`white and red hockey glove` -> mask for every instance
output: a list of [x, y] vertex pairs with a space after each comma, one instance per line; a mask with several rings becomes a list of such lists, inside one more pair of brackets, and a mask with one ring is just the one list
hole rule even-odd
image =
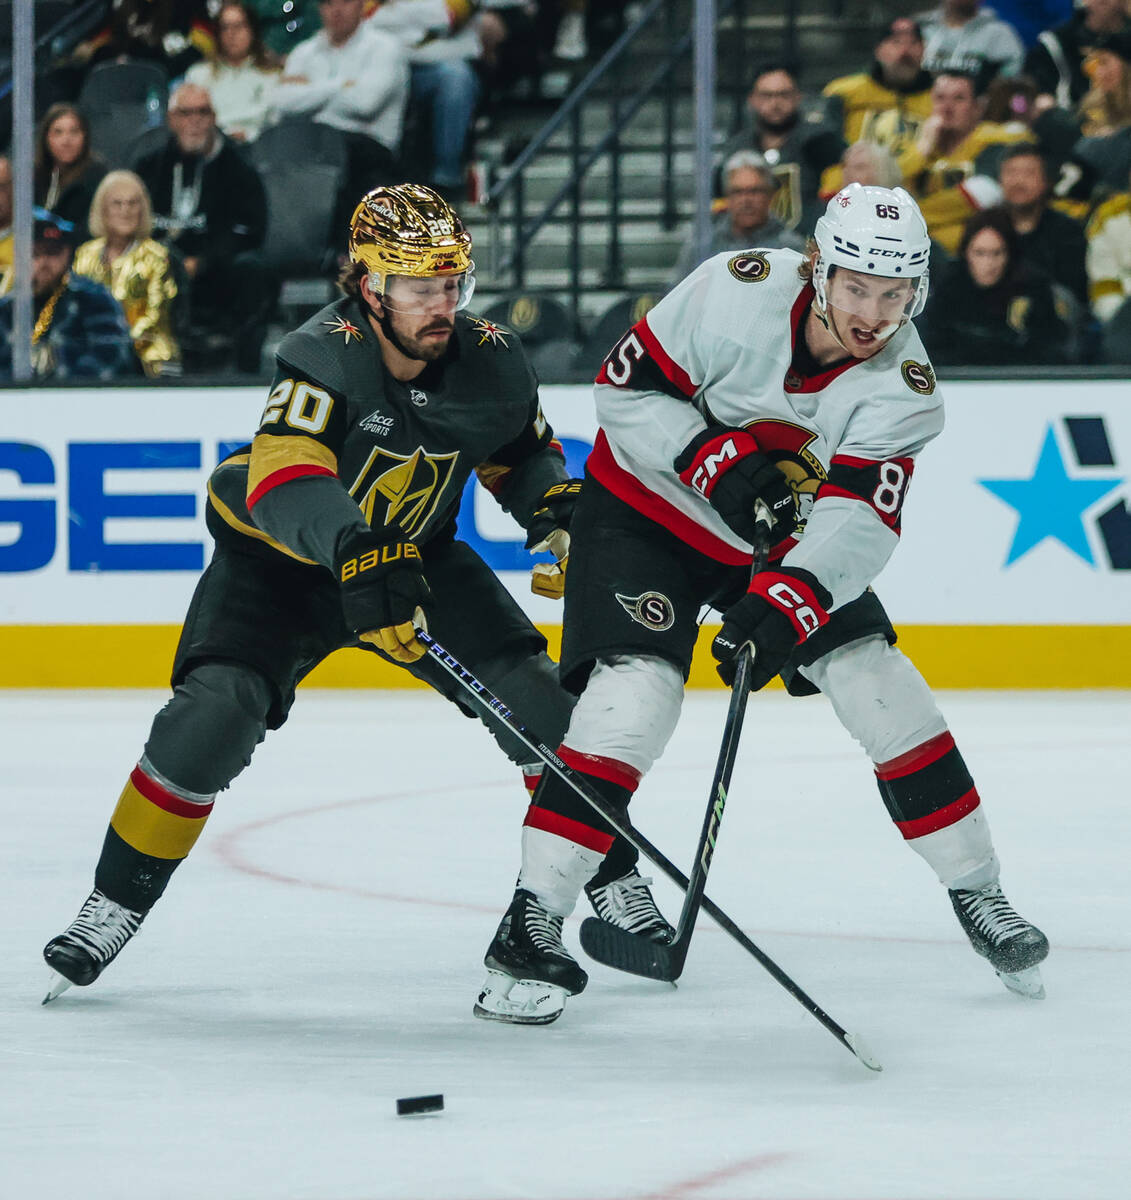
[[673, 465], [683, 483], [704, 496], [731, 530], [745, 541], [753, 544], [755, 537], [756, 503], [761, 500], [769, 510], [772, 519], [771, 542], [777, 541], [790, 534], [796, 522], [796, 503], [793, 490], [783, 473], [759, 448], [754, 436], [744, 429], [711, 426], [691, 441], [675, 459]]
[[734, 683], [737, 656], [743, 646], [749, 646], [753, 657], [749, 690], [758, 691], [780, 673], [796, 646], [828, 622], [832, 597], [811, 572], [800, 568], [778, 567], [754, 575], [747, 593], [726, 611], [722, 628], [712, 643], [712, 654], [718, 661], [717, 671], [728, 687]]

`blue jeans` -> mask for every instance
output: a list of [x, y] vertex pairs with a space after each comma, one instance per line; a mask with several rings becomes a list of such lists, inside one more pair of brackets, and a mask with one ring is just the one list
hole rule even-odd
[[453, 61], [433, 63], [414, 63], [411, 67], [411, 103], [431, 108], [432, 181], [441, 187], [459, 188], [463, 180], [463, 159], [467, 136], [474, 114], [480, 91], [479, 78], [471, 62], [465, 58]]

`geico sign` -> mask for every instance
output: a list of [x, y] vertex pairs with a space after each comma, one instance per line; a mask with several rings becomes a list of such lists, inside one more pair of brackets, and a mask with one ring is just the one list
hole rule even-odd
[[[183, 539], [156, 524], [152, 540], [125, 540], [108, 534], [107, 522], [202, 518], [206, 480], [216, 463], [247, 440], [208, 442], [196, 440], [112, 441], [72, 442], [54, 453], [36, 442], [0, 441], [0, 574], [39, 571], [62, 557], [60, 538], [65, 538], [65, 569], [75, 572], [200, 572], [212, 547], [202, 528], [199, 538]], [[533, 558], [523, 547], [525, 535], [506, 517], [502, 529], [479, 530], [473, 496], [478, 487], [473, 476], [466, 487], [459, 519], [460, 535], [496, 570], [528, 570]], [[562, 438], [571, 474], [581, 475], [589, 443]], [[153, 472], [180, 472], [177, 484], [162, 489]], [[130, 472], [137, 473], [131, 487]]]

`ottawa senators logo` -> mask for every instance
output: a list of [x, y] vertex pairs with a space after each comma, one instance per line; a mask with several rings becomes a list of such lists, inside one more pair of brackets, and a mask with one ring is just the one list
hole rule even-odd
[[674, 608], [671, 601], [666, 596], [654, 591], [648, 591], [636, 597], [615, 593], [617, 600], [634, 621], [655, 632], [662, 632], [671, 628], [675, 620]]
[[929, 364], [922, 364], [912, 360], [904, 360], [901, 365], [901, 373], [904, 380], [913, 391], [923, 395], [930, 395], [934, 392], [936, 385], [936, 378], [932, 369]]
[[382, 448], [375, 448], [349, 490], [368, 523], [376, 529], [393, 526], [403, 531], [406, 538], [415, 537], [435, 512], [452, 477], [458, 452], [445, 455], [429, 455], [420, 446], [408, 457], [393, 454]]
[[797, 523], [791, 534], [797, 537], [804, 527], [816, 498], [817, 490], [827, 478], [826, 469], [811, 447], [818, 437], [811, 431], [793, 423], [777, 420], [764, 420], [751, 423], [745, 427], [755, 438], [760, 449], [784, 475], [793, 492], [796, 503]]
[[734, 278], [742, 282], [760, 282], [768, 278], [772, 267], [764, 254], [753, 252], [744, 252], [730, 258], [727, 263], [728, 269]]

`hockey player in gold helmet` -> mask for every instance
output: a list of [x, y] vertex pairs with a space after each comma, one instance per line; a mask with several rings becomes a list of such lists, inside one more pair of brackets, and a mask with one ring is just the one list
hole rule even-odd
[[343, 274], [342, 284], [367, 309], [381, 334], [396, 352], [408, 359], [427, 362], [442, 356], [454, 330], [454, 314], [467, 306], [474, 290], [474, 264], [471, 258], [471, 238], [457, 213], [438, 193], [425, 186], [409, 183], [372, 189], [359, 203], [351, 219], [349, 237], [350, 265]]

